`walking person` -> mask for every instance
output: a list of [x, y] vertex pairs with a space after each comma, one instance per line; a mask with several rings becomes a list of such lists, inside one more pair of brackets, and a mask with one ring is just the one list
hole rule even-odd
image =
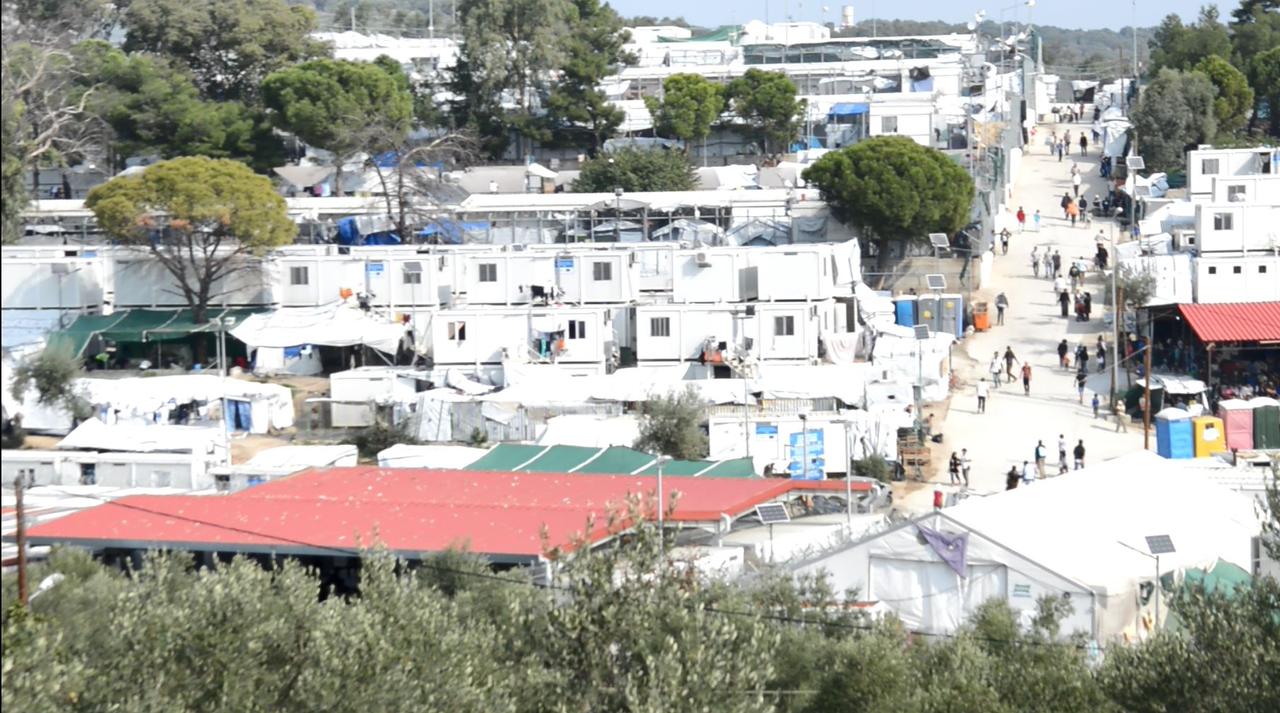
[[1070, 300], [1070, 294], [1064, 289], [1058, 293], [1058, 300], [1060, 304], [1061, 316], [1064, 318], [1068, 317], [1068, 311]]
[[[1067, 213], [1072, 227], [1075, 227], [1079, 216], [1079, 205], [1073, 200], [1068, 200]], [[1078, 184], [1076, 188], [1078, 192]]]
[[1067, 452], [1067, 443], [1063, 434], [1060, 434], [1057, 442], [1058, 450], [1058, 461], [1060, 470], [1066, 466]]
[[998, 294], [995, 302], [997, 309], [997, 325], [1003, 326], [1004, 322], [1004, 314], [1006, 309], [1009, 305], [1008, 299], [1004, 292]]
[[949, 461], [949, 474], [950, 484], [955, 485], [959, 484], [960, 478], [960, 459], [956, 452], [952, 452]]
[[1095, 392], [1092, 397], [1091, 404], [1094, 419], [1099, 418], [1100, 406], [1100, 399], [1099, 394]]
[[1025, 231], [1025, 227], [1026, 221], [1027, 216], [1022, 206], [1019, 206], [1016, 214], [1016, 218], [1019, 224], [1019, 231], [1020, 233]]
[[1044, 275], [1045, 279], [1053, 279], [1052, 261], [1052, 257], [1047, 248], [1043, 260]]
[[1000, 234], [1000, 239], [1002, 255], [1007, 255], [1008, 253], [1009, 242], [1011, 234], [1006, 227]]
[[967, 449], [962, 448], [960, 460], [960, 468], [964, 486], [969, 487], [969, 478], [971, 467], [971, 460], [967, 454]]
[[1128, 432], [1126, 421], [1128, 417], [1123, 408], [1121, 402], [1117, 401], [1112, 406], [1112, 413], [1115, 419], [1116, 425], [1115, 432]]
[[1030, 363], [1023, 362], [1021, 372], [1025, 395], [1029, 396], [1032, 371]]
[[1088, 351], [1086, 346], [1082, 343], [1076, 348], [1075, 355], [1075, 367], [1077, 371], [1087, 370], [1088, 358]]
[[1001, 375], [1002, 371], [998, 351], [993, 354], [993, 358], [990, 363], [989, 368], [992, 378], [993, 386], [998, 389], [1001, 382]]
[[1059, 251], [1055, 250], [1052, 256], [1053, 276], [1056, 279], [1061, 273], [1062, 258]]
[[1056, 145], [1056, 151], [1059, 162], [1062, 162], [1064, 154], [1064, 143], [1060, 140]]
[[987, 382], [985, 378], [981, 378], [975, 386], [977, 398], [977, 410], [980, 414], [985, 413], [987, 399], [989, 394]]
[[1040, 210], [1038, 208], [1034, 214], [1033, 219], [1034, 229], [1037, 233], [1040, 230], [1041, 218]]
[[1038, 247], [1033, 247], [1030, 258], [1034, 276], [1038, 278], [1040, 271], [1040, 258], [1038, 254]]
[[1084, 468], [1086, 451], [1081, 438], [1073, 450], [1074, 466], [1074, 470], [1079, 470]]
[[1063, 338], [1057, 347], [1057, 351], [1061, 368], [1065, 369], [1069, 368], [1069, 361], [1068, 357], [1069, 347], [1067, 340]]
[[1045, 447], [1042, 440], [1039, 440], [1034, 451], [1034, 456], [1036, 471], [1041, 478], [1043, 478], [1046, 459], [1046, 454]]
[[1097, 362], [1098, 367], [1097, 370], [1098, 373], [1104, 373], [1107, 365], [1107, 350], [1104, 344], [1100, 342], [1096, 350]]
[[1092, 218], [1089, 209], [1089, 203], [1086, 197], [1081, 196], [1078, 201], [1079, 210], [1080, 212], [1083, 226], [1092, 226]]
[[1082, 298], [1083, 304], [1083, 313], [1084, 319], [1082, 320], [1088, 322], [1091, 318], [1092, 304], [1092, 297], [1090, 292], [1085, 291]]
[[1078, 372], [1075, 378], [1078, 395], [1078, 403], [1083, 404], [1083, 397], [1087, 381], [1087, 372]]
[[1068, 219], [1070, 215], [1068, 208], [1068, 206], [1072, 201], [1069, 193], [1065, 192], [1060, 200], [1060, 206], [1063, 212], [1064, 220]]
[[1019, 362], [1009, 346], [1007, 346], [1003, 358], [1006, 367], [1005, 371], [1008, 379], [1012, 382], [1014, 375], [1012, 371], [1014, 364]]
[[1086, 136], [1082, 132], [1079, 138], [1080, 154], [1082, 156], [1087, 155], [1088, 140]]

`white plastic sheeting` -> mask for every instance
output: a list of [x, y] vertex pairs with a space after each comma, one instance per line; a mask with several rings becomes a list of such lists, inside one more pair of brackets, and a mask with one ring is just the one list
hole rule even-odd
[[379, 467], [407, 468], [462, 469], [477, 461], [486, 453], [488, 449], [463, 446], [396, 444], [378, 453], [377, 459]]
[[536, 442], [541, 445], [564, 445], [600, 448], [615, 446], [632, 447], [640, 435], [639, 420], [636, 416], [628, 415], [617, 416], [588, 414], [571, 414], [553, 417], [547, 420], [545, 429]]
[[935, 333], [925, 340], [916, 340], [908, 328], [902, 327], [884, 328], [876, 340], [873, 363], [873, 379], [879, 381], [896, 381], [914, 384], [920, 381], [923, 385], [922, 397], [929, 401], [940, 401], [949, 395], [949, 353], [955, 337], [944, 333]]
[[136, 377], [121, 379], [80, 379], [77, 383], [86, 399], [111, 420], [144, 424], [156, 423], [156, 412], [161, 414], [160, 423], [166, 422], [167, 410], [188, 402], [217, 402], [224, 398], [250, 402], [253, 433], [265, 433], [270, 429], [284, 429], [294, 426], [293, 395], [287, 387], [203, 374], [188, 374], [150, 377]]
[[252, 315], [241, 322], [230, 334], [251, 348], [270, 347], [284, 348], [310, 344], [339, 347], [364, 345], [389, 354], [395, 354], [406, 331], [404, 325], [382, 321], [356, 308], [342, 302], [319, 307], [293, 308]]
[[91, 418], [82, 423], [55, 446], [61, 450], [93, 450], [149, 453], [154, 452], [189, 452], [195, 454], [206, 454], [214, 452], [223, 446], [225, 437], [219, 428], [188, 426], [120, 424], [110, 426], [95, 418]]
[[252, 467], [300, 470], [313, 467], [357, 466], [358, 453], [356, 445], [339, 444], [337, 445], [288, 445], [261, 450], [243, 465]]

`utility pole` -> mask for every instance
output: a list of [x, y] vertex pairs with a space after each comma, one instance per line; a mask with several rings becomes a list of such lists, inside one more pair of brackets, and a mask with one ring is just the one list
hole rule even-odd
[[24, 608], [28, 605], [26, 528], [23, 495], [25, 474], [25, 470], [20, 470], [14, 484], [15, 493], [16, 543], [18, 549], [17, 562], [17, 582], [19, 603]]
[[1144, 395], [1145, 405], [1143, 411], [1144, 433], [1144, 450], [1149, 450], [1151, 414], [1151, 383], [1152, 379], [1151, 368], [1152, 357], [1151, 328], [1148, 324], [1148, 334], [1144, 346]]

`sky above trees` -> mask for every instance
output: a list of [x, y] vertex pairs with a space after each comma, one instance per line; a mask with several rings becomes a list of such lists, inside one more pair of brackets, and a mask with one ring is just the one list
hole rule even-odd
[[[703, 0], [694, 4], [684, 0], [611, 0], [610, 4], [625, 18], [637, 15], [683, 17], [690, 23], [703, 26], [744, 23], [753, 19], [763, 20], [767, 13], [771, 22], [783, 21], [789, 16], [794, 20], [822, 22], [838, 21], [841, 8], [848, 3], [855, 6], [855, 20], [875, 18], [965, 22], [978, 10], [985, 9], [989, 19], [1000, 21], [1001, 8], [1013, 4], [1014, 0], [994, 0], [957, 3], [952, 0], [915, 0], [911, 2], [819, 0]], [[1068, 28], [1115, 28], [1132, 24], [1132, 3], [1109, 0], [1038, 0], [1031, 17], [1034, 22]], [[1136, 4], [1136, 23], [1140, 27], [1157, 25], [1166, 14], [1177, 13], [1187, 20], [1194, 19], [1202, 5], [1218, 5], [1225, 17], [1236, 6], [1236, 2], [1216, 3], [1199, 0], [1139, 0]], [[1026, 7], [1018, 7], [1018, 19], [1024, 21], [1028, 16]], [[1012, 21], [1014, 10], [1006, 10], [1004, 18]]]

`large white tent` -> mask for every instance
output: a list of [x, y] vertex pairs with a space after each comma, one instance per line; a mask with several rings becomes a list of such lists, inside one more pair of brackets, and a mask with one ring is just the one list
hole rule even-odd
[[827, 573], [836, 592], [854, 588], [864, 600], [885, 602], [914, 631], [950, 633], [963, 624], [979, 605], [991, 598], [1003, 600], [1027, 617], [1043, 595], [1069, 600], [1074, 612], [1064, 621], [1063, 632], [1082, 631], [1097, 641], [1137, 637], [1154, 627], [1155, 600], [1149, 595], [1157, 564], [1147, 553], [1146, 536], [1168, 535], [1176, 551], [1160, 556], [1159, 571], [1179, 573], [1191, 568], [1210, 568], [1219, 559], [1250, 569], [1251, 541], [1261, 528], [1251, 500], [1214, 482], [1199, 469], [1142, 450], [1090, 468], [984, 498], [972, 498], [796, 565], [796, 574]]
[[229, 333], [234, 337], [253, 349], [270, 348], [280, 349], [310, 345], [333, 346], [339, 347], [365, 345], [386, 353], [395, 353], [406, 331], [404, 325], [380, 320], [363, 311], [342, 302], [319, 307], [296, 308], [252, 315], [244, 320]]

